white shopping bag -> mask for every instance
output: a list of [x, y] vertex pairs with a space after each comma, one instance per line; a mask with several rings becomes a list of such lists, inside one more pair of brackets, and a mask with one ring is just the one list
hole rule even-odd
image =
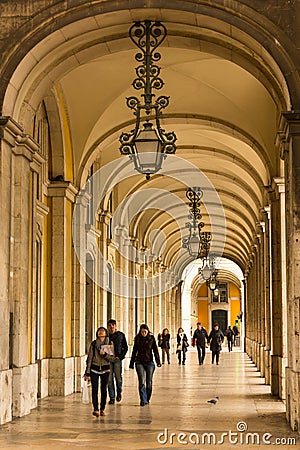
[[87, 380], [83, 380], [82, 385], [82, 403], [87, 404], [89, 403], [89, 397], [88, 386], [88, 382]]

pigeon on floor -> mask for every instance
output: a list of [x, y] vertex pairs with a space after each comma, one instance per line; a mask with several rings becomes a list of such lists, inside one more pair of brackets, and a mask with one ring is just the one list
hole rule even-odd
[[218, 396], [214, 397], [213, 399], [209, 400], [208, 399], [208, 403], [215, 404], [218, 402], [219, 398]]

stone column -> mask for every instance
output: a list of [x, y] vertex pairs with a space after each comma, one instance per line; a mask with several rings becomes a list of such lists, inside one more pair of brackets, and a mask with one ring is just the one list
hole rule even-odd
[[257, 226], [258, 260], [258, 272], [259, 282], [257, 288], [259, 295], [259, 359], [259, 369], [263, 378], [265, 375], [265, 360], [264, 356], [265, 350], [265, 318], [266, 314], [265, 309], [265, 287], [266, 283], [265, 279], [265, 261], [264, 257], [265, 253], [265, 249], [264, 244], [265, 244], [264, 235], [264, 223], [258, 223]]
[[74, 293], [73, 297], [72, 320], [72, 352], [75, 356], [75, 390], [79, 392], [81, 388], [82, 376], [84, 372], [86, 359], [85, 354], [85, 330], [86, 302], [86, 283], [85, 260], [87, 242], [86, 229], [87, 207], [90, 197], [88, 193], [82, 190], [79, 197], [77, 198], [76, 215], [76, 219], [73, 230], [73, 241], [76, 252], [73, 263], [74, 281], [73, 285]]
[[284, 399], [286, 398], [285, 379], [285, 371], [288, 364], [287, 355], [287, 335], [288, 331], [287, 312], [287, 291], [286, 268], [286, 235], [285, 216], [286, 212], [285, 197], [285, 182], [284, 177], [276, 177], [274, 181], [276, 191], [279, 198], [280, 220], [280, 245], [281, 265], [280, 269], [281, 273], [281, 295], [282, 309], [281, 313], [282, 319], [282, 344], [281, 342], [282, 350], [281, 363], [279, 366], [279, 394], [280, 398]]
[[37, 406], [38, 376], [38, 367], [32, 354], [32, 333], [33, 329], [32, 324], [34, 317], [32, 291], [32, 271], [33, 267], [32, 254], [32, 249], [34, 214], [34, 207], [36, 196], [33, 190], [33, 180], [31, 164], [39, 150], [38, 146], [28, 135], [19, 135], [16, 139], [15, 145], [12, 149], [12, 202], [11, 225], [11, 271], [12, 275], [11, 284], [11, 296], [13, 302], [12, 317], [13, 327], [12, 331], [13, 339], [12, 362], [13, 370], [13, 415], [19, 417], [29, 413], [31, 409]]
[[266, 384], [271, 384], [271, 338], [272, 328], [271, 319], [272, 315], [271, 306], [271, 250], [270, 227], [270, 207], [268, 206], [264, 208], [263, 216], [263, 220], [264, 226], [263, 225], [264, 239], [265, 242], [264, 247], [264, 256], [265, 278], [265, 295], [264, 299], [265, 305], [264, 327], [265, 331], [265, 335], [264, 339], [265, 345], [265, 378]]
[[[99, 239], [99, 250], [103, 258], [103, 262], [110, 262], [113, 269], [114, 269], [115, 260], [114, 258], [115, 250], [113, 244], [110, 243], [109, 232], [110, 222], [111, 218], [111, 214], [106, 211], [99, 214], [100, 238]], [[108, 276], [106, 264], [100, 262], [100, 273], [99, 275], [101, 279], [99, 285], [99, 301], [98, 308], [99, 306], [97, 322], [99, 323], [105, 323], [111, 318], [107, 318], [107, 302]], [[114, 290], [114, 280], [112, 280], [113, 288]], [[114, 301], [114, 295], [112, 291], [112, 298]]]
[[280, 371], [282, 355], [282, 308], [281, 263], [281, 240], [280, 225], [281, 221], [280, 214], [280, 206], [278, 196], [276, 191], [274, 191], [270, 193], [271, 205], [271, 237], [272, 287], [272, 293], [271, 297], [272, 307], [272, 332], [271, 355], [271, 391], [273, 395], [280, 395]]
[[52, 284], [51, 289], [52, 293], [51, 298], [52, 303], [51, 308], [51, 358], [49, 362], [49, 395], [67, 395], [73, 392], [74, 388], [74, 359], [72, 356], [72, 335], [71, 331], [72, 309], [72, 208], [77, 190], [70, 182], [55, 181], [50, 184], [48, 188], [48, 195], [50, 199], [51, 229], [51, 262]]
[[0, 261], [0, 339], [1, 343], [0, 348], [0, 425], [12, 420], [12, 399], [13, 373], [12, 369], [13, 361], [13, 342], [14, 334], [18, 331], [14, 329], [14, 324], [12, 286], [13, 271], [11, 267], [12, 259], [10, 249], [14, 244], [10, 229], [11, 225], [12, 203], [13, 196], [12, 187], [12, 148], [14, 147], [16, 138], [22, 131], [18, 124], [8, 117], [0, 117], [0, 212], [0, 224], [1, 228], [0, 239], [1, 256]]
[[284, 161], [286, 186], [286, 192], [285, 196], [286, 206], [285, 210], [286, 222], [286, 232], [287, 290], [287, 324], [288, 346], [288, 365], [286, 369], [286, 391], [287, 419], [294, 430], [300, 430], [300, 274], [299, 270], [300, 264], [300, 111], [290, 112], [283, 113], [280, 120], [277, 144], [281, 152], [281, 157]]

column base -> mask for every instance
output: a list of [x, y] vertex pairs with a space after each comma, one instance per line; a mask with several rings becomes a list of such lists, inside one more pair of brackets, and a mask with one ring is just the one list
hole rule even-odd
[[82, 382], [82, 378], [85, 372], [86, 366], [86, 359], [87, 359], [86, 355], [82, 355], [84, 356], [79, 356], [74, 358], [75, 368], [75, 392], [80, 392], [81, 390]]
[[258, 344], [259, 361], [259, 365], [258, 367], [262, 377], [265, 377], [265, 367], [264, 350], [265, 348], [263, 344]]
[[284, 399], [286, 395], [285, 394], [285, 375], [286, 359], [281, 356], [276, 355], [272, 355], [271, 358], [271, 391], [272, 395], [275, 395], [282, 399]]
[[13, 386], [12, 390], [13, 396], [13, 417], [21, 417], [30, 413], [30, 410], [37, 407], [38, 376], [38, 364], [32, 364], [27, 366], [12, 369], [13, 379]]
[[65, 396], [70, 394], [74, 392], [74, 387], [75, 383], [74, 378], [74, 369], [75, 361], [73, 356], [69, 358], [57, 358], [49, 360], [49, 375], [48, 396]]
[[39, 360], [38, 365], [39, 372], [38, 383], [38, 395], [40, 398], [44, 398], [48, 396], [49, 374], [49, 359], [41, 359], [43, 360]]
[[299, 398], [300, 394], [299, 390], [300, 382], [300, 372], [296, 372], [288, 367], [286, 369], [286, 416], [287, 420], [290, 424], [292, 431], [300, 431], [300, 407], [299, 402], [300, 404]]
[[264, 348], [265, 373], [265, 381], [267, 385], [270, 385], [271, 383], [271, 359], [270, 350]]
[[0, 426], [12, 420], [12, 379], [13, 375], [12, 374], [12, 370], [4, 370], [0, 372], [0, 406], [1, 404], [0, 412]]

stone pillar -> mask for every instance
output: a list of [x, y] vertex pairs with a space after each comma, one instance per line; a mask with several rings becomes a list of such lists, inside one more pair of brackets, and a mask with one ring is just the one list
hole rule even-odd
[[13, 272], [11, 269], [11, 260], [10, 247], [13, 246], [13, 237], [10, 229], [12, 201], [12, 181], [11, 177], [12, 173], [12, 148], [14, 147], [16, 138], [22, 131], [18, 124], [8, 117], [0, 117], [0, 212], [0, 224], [1, 228], [0, 239], [1, 256], [0, 261], [0, 339], [1, 343], [0, 348], [0, 424], [1, 425], [12, 420], [12, 398], [13, 374], [12, 370], [13, 348], [14, 327], [13, 302], [11, 287]]
[[271, 355], [271, 391], [273, 395], [280, 396], [280, 383], [282, 351], [282, 298], [281, 275], [281, 240], [280, 225], [281, 221], [280, 216], [280, 208], [279, 199], [276, 191], [270, 192], [271, 205], [271, 240], [272, 282], [272, 293], [271, 297], [272, 307], [272, 332]]
[[31, 409], [37, 406], [38, 376], [38, 366], [35, 362], [35, 357], [32, 352], [32, 343], [36, 344], [32, 334], [36, 327], [34, 320], [35, 313], [33, 299], [32, 273], [33, 267], [33, 229], [35, 221], [34, 212], [34, 207], [36, 200], [36, 194], [33, 188], [33, 174], [31, 167], [32, 161], [40, 165], [41, 161], [35, 160], [35, 154], [38, 155], [39, 147], [28, 135], [20, 135], [16, 137], [15, 145], [12, 149], [12, 199], [11, 222], [11, 271], [12, 275], [11, 284], [11, 298], [13, 302], [12, 315], [11, 319], [13, 324], [12, 332], [13, 338], [12, 360], [13, 372], [13, 416], [22, 416], [29, 413]]
[[116, 311], [116, 320], [117, 320], [119, 329], [123, 331], [128, 336], [129, 308], [129, 299], [134, 293], [134, 279], [130, 277], [131, 240], [128, 236], [128, 232], [123, 227], [119, 226], [115, 228], [114, 233], [118, 250], [116, 253], [116, 278], [118, 280], [118, 285], [114, 291], [115, 299], [117, 304]]
[[[115, 261], [115, 249], [109, 237], [110, 233], [109, 231], [111, 216], [111, 214], [104, 210], [99, 216], [100, 235], [99, 242], [99, 250], [103, 258], [103, 261], [111, 264], [112, 269], [114, 269]], [[100, 264], [100, 273], [99, 275], [101, 279], [99, 285], [98, 316], [98, 323], [102, 322], [105, 323], [112, 317], [107, 318], [107, 291], [109, 282], [106, 264]], [[114, 301], [114, 278], [112, 281], [112, 301]]]
[[281, 157], [284, 161], [286, 188], [285, 200], [286, 202], [285, 214], [286, 218], [286, 250], [287, 272], [286, 276], [287, 284], [287, 317], [288, 365], [286, 369], [286, 394], [287, 418], [293, 430], [300, 430], [300, 273], [299, 269], [300, 265], [300, 111], [290, 112], [283, 113], [280, 120], [277, 144], [281, 152]]
[[264, 340], [265, 344], [265, 378], [266, 384], [271, 384], [271, 334], [272, 330], [271, 321], [271, 292], [271, 251], [270, 228], [270, 207], [268, 206], [264, 208], [263, 217], [263, 221], [264, 225], [263, 227], [265, 244], [264, 245], [264, 256], [265, 278], [265, 295], [264, 299], [265, 305], [265, 314], [264, 318], [265, 324], [265, 336]]
[[74, 359], [72, 356], [72, 335], [71, 331], [72, 309], [72, 205], [74, 202], [77, 191], [73, 185], [69, 182], [54, 181], [48, 186], [48, 195], [50, 199], [51, 229], [51, 262], [52, 284], [51, 288], [52, 294], [51, 298], [52, 302], [51, 313], [51, 358], [49, 362], [49, 395], [67, 395], [73, 392], [74, 382]]
[[258, 341], [259, 349], [258, 347], [259, 355], [259, 365], [258, 367], [262, 376], [265, 377], [265, 360], [264, 355], [265, 351], [265, 318], [266, 314], [265, 309], [265, 287], [266, 283], [265, 276], [265, 261], [264, 256], [265, 252], [264, 243], [265, 245], [264, 234], [264, 224], [258, 222], [257, 227], [257, 233], [258, 255], [258, 283], [257, 288], [259, 300], [259, 334]]
[[285, 372], [288, 364], [287, 355], [287, 335], [288, 331], [287, 314], [287, 293], [286, 270], [286, 235], [285, 216], [286, 212], [285, 197], [285, 182], [284, 177], [276, 177], [274, 181], [276, 191], [279, 198], [280, 220], [280, 245], [281, 265], [280, 269], [281, 273], [281, 298], [282, 306], [281, 304], [282, 328], [282, 354], [279, 366], [279, 394], [280, 398], [284, 399], [286, 398], [285, 379]]
[[76, 214], [77, 212], [76, 219], [73, 230], [73, 241], [76, 252], [73, 263], [74, 281], [74, 290], [72, 314], [72, 352], [75, 356], [75, 389], [77, 392], [81, 390], [82, 376], [85, 370], [85, 364], [86, 360], [85, 353], [85, 336], [86, 296], [86, 284], [85, 261], [86, 246], [87, 242], [86, 231], [86, 227], [87, 207], [90, 195], [85, 192], [81, 191], [80, 195], [77, 199]]

